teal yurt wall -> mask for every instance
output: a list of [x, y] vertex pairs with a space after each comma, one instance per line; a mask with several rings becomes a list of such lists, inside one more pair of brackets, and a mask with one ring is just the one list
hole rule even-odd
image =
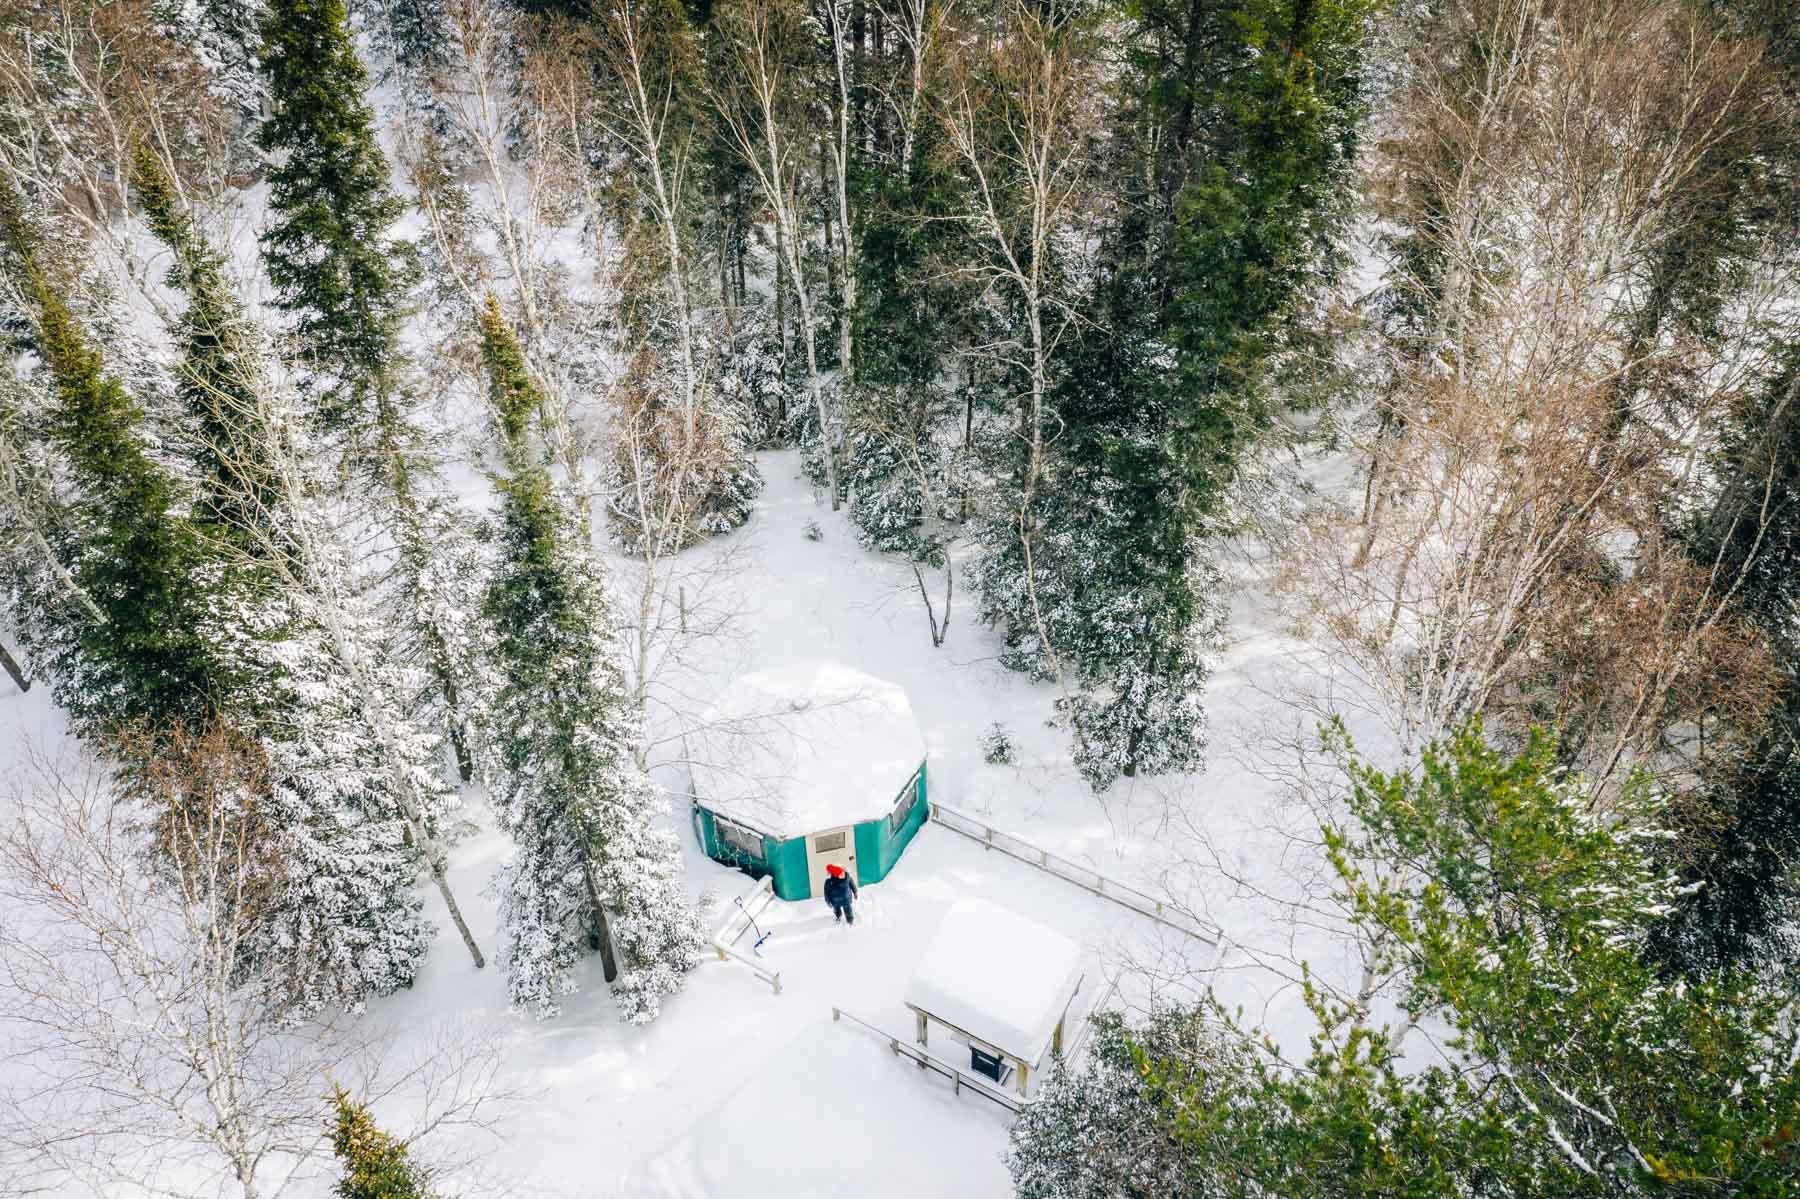
[[[696, 840], [710, 858], [736, 867], [755, 879], [771, 875], [774, 893], [784, 900], [801, 900], [814, 897], [807, 848], [808, 835], [785, 838], [770, 836], [710, 810], [701, 799], [694, 800], [692, 812]], [[922, 761], [886, 815], [856, 823], [854, 830], [858, 886], [885, 880], [929, 815], [928, 770]]]
[[742, 675], [725, 688], [685, 740], [696, 839], [708, 856], [758, 877], [769, 876], [776, 895], [791, 901], [817, 895], [827, 862], [851, 868], [859, 885], [882, 881], [890, 872], [928, 815], [925, 741], [903, 688], [840, 663], [803, 662]]

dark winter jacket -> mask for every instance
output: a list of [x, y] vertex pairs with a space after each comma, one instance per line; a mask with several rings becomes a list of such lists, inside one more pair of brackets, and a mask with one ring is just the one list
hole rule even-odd
[[857, 886], [847, 873], [843, 876], [831, 876], [826, 879], [823, 890], [824, 898], [833, 908], [847, 906], [852, 898], [857, 896]]

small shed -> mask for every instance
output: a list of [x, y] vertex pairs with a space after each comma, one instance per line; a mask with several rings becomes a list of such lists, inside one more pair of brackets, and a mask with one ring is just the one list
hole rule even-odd
[[787, 901], [821, 895], [827, 865], [843, 865], [861, 885], [879, 882], [889, 873], [929, 813], [925, 743], [905, 691], [897, 685], [835, 662], [812, 662], [742, 675], [720, 695], [688, 739], [694, 832], [707, 855], [755, 877], [771, 876], [774, 893]]
[[977, 898], [963, 898], [951, 907], [925, 952], [905, 993], [905, 1003], [915, 1016], [918, 1043], [926, 1046], [931, 1025], [938, 1025], [969, 1048], [971, 1070], [1003, 1084], [1010, 1081], [1023, 1096], [1030, 1078], [1051, 1051], [1062, 1051], [1065, 1019], [1083, 981], [1080, 946], [1061, 933], [1008, 909]]

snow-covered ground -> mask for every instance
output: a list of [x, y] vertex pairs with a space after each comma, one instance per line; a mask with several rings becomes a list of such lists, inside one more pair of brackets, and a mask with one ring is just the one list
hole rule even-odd
[[[398, 1056], [420, 1054], [446, 1026], [486, 1029], [504, 1045], [499, 1087], [508, 1094], [492, 1130], [457, 1148], [478, 1161], [481, 1192], [530, 1195], [927, 1197], [1005, 1195], [1003, 1158], [1010, 1115], [891, 1054], [885, 1040], [831, 1014], [835, 1006], [908, 1040], [912, 1025], [900, 996], [945, 910], [961, 896], [985, 897], [1058, 929], [1084, 948], [1081, 1011], [1116, 983], [1118, 1002], [1140, 1008], [1159, 999], [1190, 999], [1209, 980], [1284, 1039], [1301, 1035], [1291, 983], [1252, 959], [1271, 953], [1307, 958], [1330, 975], [1348, 970], [1324, 935], [1298, 941], [1280, 911], [1226, 874], [1279, 893], [1313, 865], [1283, 834], [1286, 808], [1252, 746], [1296, 719], [1280, 695], [1312, 662], [1304, 643], [1284, 633], [1251, 572], [1240, 581], [1227, 648], [1207, 700], [1213, 719], [1214, 766], [1202, 777], [1124, 781], [1097, 799], [1070, 767], [1065, 731], [1048, 726], [1054, 693], [1000, 666], [998, 637], [973, 621], [974, 599], [958, 594], [946, 644], [934, 649], [910, 567], [857, 548], [850, 524], [820, 501], [790, 452], [762, 456], [768, 487], [747, 527], [688, 554], [695, 566], [728, 554], [734, 566], [711, 601], [732, 610], [736, 632], [685, 687], [702, 698], [742, 672], [820, 658], [840, 661], [906, 687], [929, 748], [931, 796], [1107, 874], [1188, 901], [1239, 943], [1212, 979], [1213, 949], [940, 826], [926, 825], [887, 880], [864, 889], [856, 927], [833, 927], [824, 902], [774, 903], [763, 918], [765, 963], [782, 974], [779, 996], [741, 964], [709, 958], [648, 1028], [620, 1022], [593, 961], [559, 1017], [540, 1023], [508, 1012], [501, 971], [474, 969], [429, 891], [440, 940], [412, 990], [372, 1004], [366, 1018], [390, 1029]], [[455, 847], [451, 879], [477, 937], [492, 955], [500, 949], [493, 901], [481, 892], [507, 848], [504, 837], [483, 830]], [[670, 816], [687, 850], [690, 882], [715, 924], [749, 879], [700, 855], [679, 797]], [[0, 697], [0, 737], [7, 746], [57, 741], [62, 724], [41, 690]], [[985, 764], [977, 738], [996, 719], [1011, 728], [1018, 750], [1014, 765]], [[404, 1099], [379, 1113], [405, 1128]], [[825, 532], [816, 542], [801, 533], [811, 519]], [[682, 774], [665, 766], [658, 776], [672, 786]], [[323, 1193], [323, 1177], [297, 1193]]]

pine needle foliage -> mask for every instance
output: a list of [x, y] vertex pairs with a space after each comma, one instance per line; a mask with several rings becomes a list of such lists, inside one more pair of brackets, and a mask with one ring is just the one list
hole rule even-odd
[[80, 496], [73, 510], [80, 549], [72, 574], [105, 618], [80, 630], [81, 676], [60, 681], [58, 698], [79, 719], [110, 728], [141, 719], [161, 724], [201, 722], [216, 699], [215, 666], [198, 631], [205, 596], [196, 576], [204, 555], [174, 479], [149, 453], [142, 410], [88, 340], [76, 316], [38, 258], [38, 238], [12, 185], [0, 186], [0, 242], [9, 250], [34, 316], [35, 347], [53, 379], [55, 402], [47, 432], [68, 463]]
[[276, 160], [268, 173], [272, 225], [262, 237], [264, 261], [280, 307], [294, 315], [304, 359], [316, 376], [319, 428], [324, 432], [342, 431], [370, 418], [369, 408], [390, 367], [410, 269], [406, 250], [390, 233], [404, 206], [390, 190], [388, 164], [375, 138], [375, 116], [365, 97], [367, 75], [356, 54], [344, 0], [271, 0], [263, 24], [263, 66], [274, 109], [257, 135], [260, 147]]
[[333, 1190], [340, 1199], [431, 1199], [427, 1172], [413, 1161], [406, 1144], [378, 1126], [365, 1103], [354, 1100], [340, 1085], [333, 1092], [332, 1146], [345, 1171]]
[[543, 400], [497, 302], [491, 296], [481, 317], [484, 356], [490, 376], [490, 403], [505, 470], [495, 483], [501, 498], [499, 563], [485, 599], [501, 678], [493, 718], [500, 777], [493, 790], [496, 812], [514, 840], [514, 857], [496, 882], [510, 945], [506, 967], [514, 1004], [543, 1017], [555, 1014], [561, 996], [574, 991], [574, 966], [590, 952], [617, 953], [613, 991], [627, 1020], [648, 1022], [698, 960], [703, 936], [681, 879], [678, 844], [652, 823], [661, 805], [635, 758], [641, 730], [613, 654], [611, 613], [585, 524], [555, 495], [543, 451], [530, 434]]

